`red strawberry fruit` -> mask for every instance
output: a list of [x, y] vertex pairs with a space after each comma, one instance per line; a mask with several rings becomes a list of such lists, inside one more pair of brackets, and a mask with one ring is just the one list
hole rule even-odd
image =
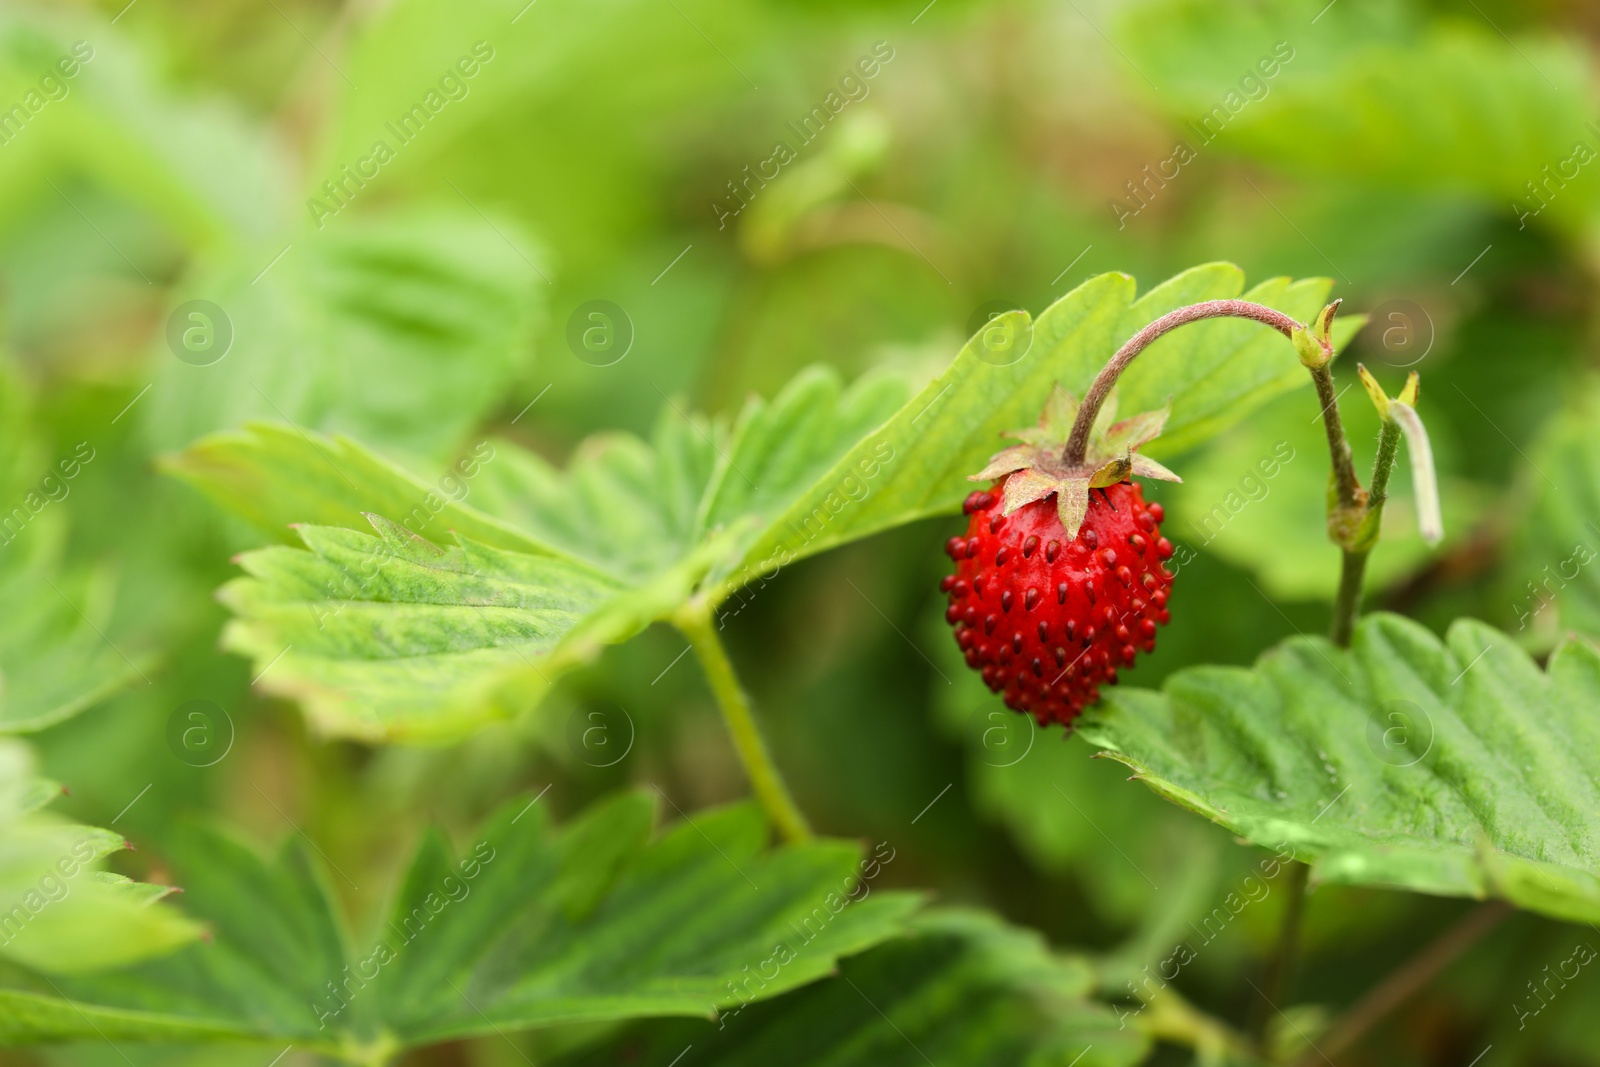
[[1167, 413], [1156, 412], [1098, 428], [1115, 416], [1102, 411], [1084, 465], [1068, 468], [1060, 460], [1063, 431], [1077, 413], [1077, 401], [1057, 389], [1038, 427], [1015, 434], [1026, 443], [998, 454], [974, 479], [1000, 478], [992, 491], [973, 492], [963, 505], [970, 519], [966, 536], [951, 538], [946, 547], [957, 569], [941, 583], [951, 600], [946, 615], [967, 661], [1012, 709], [1033, 714], [1040, 724], [1071, 724], [1083, 708], [1097, 700], [1101, 684], [1117, 682], [1119, 668], [1131, 665], [1140, 649], [1153, 652], [1157, 625], [1169, 622], [1168, 599], [1173, 576], [1163, 565], [1174, 549], [1160, 533], [1162, 505], [1145, 503], [1140, 487], [1127, 479], [1133, 473], [1176, 481], [1176, 475], [1132, 450], [1159, 433]]

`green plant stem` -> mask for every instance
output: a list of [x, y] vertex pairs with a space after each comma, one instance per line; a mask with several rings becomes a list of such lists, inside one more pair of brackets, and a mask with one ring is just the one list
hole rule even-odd
[[1368, 508], [1380, 514], [1387, 497], [1387, 486], [1397, 459], [1402, 432], [1398, 423], [1392, 419], [1385, 419], [1381, 428], [1377, 455], [1369, 493]]
[[790, 842], [802, 842], [813, 837], [809, 825], [787, 789], [756, 722], [747, 696], [741, 686], [715, 628], [713, 610], [698, 597], [675, 616], [674, 622], [687, 638], [699, 659], [756, 798], [783, 839]]
[[1258, 1048], [1263, 1048], [1274, 1005], [1284, 1002], [1298, 952], [1300, 932], [1302, 927], [1310, 867], [1302, 862], [1292, 862], [1287, 890], [1288, 896], [1276, 945], [1263, 981], [1264, 998], [1258, 998], [1251, 1026], [1251, 1035]]
[[1351, 645], [1356, 621], [1359, 617], [1363, 596], [1364, 577], [1370, 550], [1354, 551], [1344, 548], [1342, 555], [1340, 581], [1335, 601], [1329, 639], [1338, 647], [1347, 648]]
[[1384, 419], [1370, 489], [1360, 512], [1360, 522], [1355, 530], [1349, 531], [1346, 543], [1342, 544], [1342, 563], [1340, 580], [1330, 632], [1331, 641], [1339, 647], [1349, 647], [1361, 606], [1365, 572], [1370, 552], [1378, 539], [1389, 481], [1398, 456], [1401, 429], [1393, 419]]

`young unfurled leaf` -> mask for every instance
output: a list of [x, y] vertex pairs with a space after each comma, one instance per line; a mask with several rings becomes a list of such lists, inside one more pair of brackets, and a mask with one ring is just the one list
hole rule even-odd
[[[329, 871], [295, 843], [274, 863], [214, 832], [194, 830], [176, 838], [170, 851], [188, 887], [189, 908], [211, 924], [214, 938], [171, 957], [115, 972], [48, 983], [21, 976], [0, 990], [0, 1040], [10, 1045], [100, 1037], [117, 1042], [243, 1040], [284, 1042], [358, 1063], [381, 1062], [407, 1048], [572, 1022], [659, 1016], [714, 1016], [719, 1009], [777, 995], [831, 973], [840, 958], [899, 935], [921, 898], [874, 888], [872, 881], [892, 855], [862, 860], [855, 844], [825, 840], [768, 851], [764, 819], [749, 805], [698, 814], [652, 839], [653, 801], [640, 793], [601, 802], [558, 833], [549, 826], [537, 797], [506, 804], [455, 857], [436, 834], [424, 839], [386, 914], [350, 932], [337, 914], [329, 880], [349, 877], [342, 869]], [[748, 972], [767, 964], [764, 984], [748, 983]]]
[[1198, 667], [1173, 675], [1160, 693], [1123, 689], [1086, 717], [1079, 731], [1160, 794], [1265, 847], [1288, 846], [1321, 880], [1469, 897], [1502, 897], [1521, 907], [1573, 921], [1600, 921], [1600, 789], [1600, 651], [1586, 641], [1568, 641], [1542, 671], [1509, 637], [1478, 622], [1457, 621], [1445, 641], [1398, 615], [1376, 615], [1359, 623], [1351, 650], [1341, 650], [1322, 639], [1296, 638], [1264, 656], [1253, 668]]

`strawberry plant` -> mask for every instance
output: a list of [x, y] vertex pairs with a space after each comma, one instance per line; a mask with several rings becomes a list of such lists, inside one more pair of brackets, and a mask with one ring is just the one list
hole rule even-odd
[[22, 1067], [314, 1067], [1050, 1065], [1595, 1064], [1600, 910], [1600, 436], [1594, 431], [1595, 29], [1568, 11], [1153, 0], [1063, 14], [1032, 5], [559, 4], [496, 0], [194, 4], [86, 0], [0, 11], [0, 1063]]

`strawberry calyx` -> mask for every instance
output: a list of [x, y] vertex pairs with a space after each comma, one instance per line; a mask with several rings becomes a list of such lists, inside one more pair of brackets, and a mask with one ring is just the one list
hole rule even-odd
[[1064, 448], [1080, 409], [1079, 399], [1057, 385], [1048, 399], [1037, 425], [1003, 435], [1022, 442], [996, 453], [982, 471], [968, 477], [975, 482], [1004, 479], [1001, 514], [1008, 516], [1029, 504], [1055, 494], [1058, 514], [1068, 542], [1076, 540], [1088, 512], [1090, 490], [1120, 484], [1134, 475], [1181, 483], [1180, 476], [1136, 450], [1160, 435], [1170, 415], [1170, 405], [1117, 421], [1115, 392], [1109, 396], [1096, 414], [1082, 464], [1067, 461]]

